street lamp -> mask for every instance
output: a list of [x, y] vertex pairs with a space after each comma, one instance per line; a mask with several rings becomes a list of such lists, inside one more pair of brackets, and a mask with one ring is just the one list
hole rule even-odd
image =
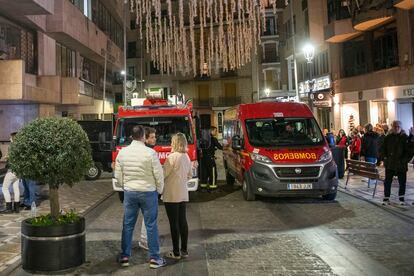
[[267, 87], [264, 91], [267, 98], [270, 96], [270, 89], [268, 88]]
[[309, 89], [309, 97], [308, 95], [309, 106], [313, 113], [313, 101], [312, 103], [313, 97], [313, 87], [314, 83], [312, 79], [313, 78], [312, 73], [312, 66], [313, 68], [312, 61], [313, 60], [315, 53], [315, 49], [313, 45], [308, 43], [303, 47], [303, 52], [304, 56], [307, 61], [309, 69], [309, 79], [308, 83]]
[[126, 75], [125, 69], [124, 71], [123, 69], [120, 73], [122, 74], [120, 75], [124, 75], [122, 76]]

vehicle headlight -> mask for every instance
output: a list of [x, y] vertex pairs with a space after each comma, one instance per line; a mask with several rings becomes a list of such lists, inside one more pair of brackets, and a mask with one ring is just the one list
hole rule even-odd
[[197, 178], [198, 174], [197, 170], [198, 166], [198, 162], [197, 161], [193, 161], [191, 162], [192, 168], [192, 176], [193, 178]]
[[327, 151], [321, 155], [318, 161], [319, 161], [323, 162], [332, 160], [332, 153], [331, 151]]
[[267, 163], [272, 163], [272, 161], [269, 157], [265, 156], [255, 153], [251, 153], [250, 155], [252, 160], [256, 162]]

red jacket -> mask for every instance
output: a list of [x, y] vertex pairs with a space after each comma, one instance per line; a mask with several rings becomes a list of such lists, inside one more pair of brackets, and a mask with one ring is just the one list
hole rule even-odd
[[352, 142], [350, 146], [351, 155], [352, 154], [360, 154], [361, 148], [361, 138], [358, 136], [354, 136], [352, 140]]

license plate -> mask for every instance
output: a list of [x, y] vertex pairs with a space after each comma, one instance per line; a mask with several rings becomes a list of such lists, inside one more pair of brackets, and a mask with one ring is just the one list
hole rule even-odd
[[306, 190], [311, 189], [313, 188], [312, 183], [302, 183], [300, 184], [288, 184], [288, 190]]

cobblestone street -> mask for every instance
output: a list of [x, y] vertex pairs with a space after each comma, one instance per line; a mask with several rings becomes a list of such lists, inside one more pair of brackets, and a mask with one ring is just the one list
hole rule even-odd
[[[412, 261], [414, 257], [414, 221], [401, 218], [375, 205], [344, 193], [339, 193], [336, 202], [327, 202], [317, 199], [277, 199], [261, 198], [253, 202], [245, 202], [240, 189], [221, 186], [217, 192], [192, 194], [192, 203], [188, 205], [187, 215], [190, 229], [189, 246], [190, 257], [186, 261], [170, 262], [169, 266], [155, 271], [149, 269], [146, 259], [146, 252], [134, 244], [131, 266], [125, 269], [120, 268], [115, 260], [120, 248], [121, 225], [122, 208], [117, 195], [113, 195], [87, 216], [88, 227], [87, 234], [87, 263], [76, 270], [65, 273], [76, 275], [94, 274], [137, 275], [413, 275], [414, 265]], [[168, 252], [171, 248], [169, 229], [164, 207], [160, 204], [159, 221], [162, 254]], [[25, 273], [18, 269], [11, 275], [21, 275]], [[135, 241], [139, 236], [139, 228], [135, 233]]]

